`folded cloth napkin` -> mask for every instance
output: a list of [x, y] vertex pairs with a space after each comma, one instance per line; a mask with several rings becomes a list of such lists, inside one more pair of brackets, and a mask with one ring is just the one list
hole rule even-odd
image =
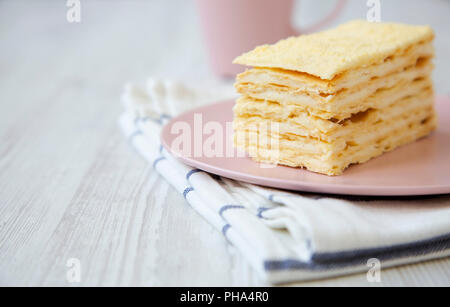
[[146, 85], [128, 84], [123, 95], [125, 111], [120, 120], [120, 124], [128, 140], [134, 147], [189, 203], [196, 211], [221, 232], [243, 255], [264, 280], [274, 283], [309, 280], [360, 272], [368, 272], [372, 266], [381, 264], [381, 268], [450, 256], [450, 196], [408, 199], [386, 199], [337, 197], [289, 192], [266, 188], [222, 178], [182, 164], [160, 145], [160, 132], [163, 125], [174, 115], [201, 104], [233, 97], [233, 91], [227, 86], [203, 85], [202, 90], [178, 83], [149, 80]]

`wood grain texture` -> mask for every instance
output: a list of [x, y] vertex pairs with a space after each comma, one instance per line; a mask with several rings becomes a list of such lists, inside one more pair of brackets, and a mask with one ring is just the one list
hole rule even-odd
[[[0, 100], [3, 110], [0, 114], [0, 285], [73, 285], [214, 286], [251, 286], [264, 285], [236, 250], [202, 218], [128, 146], [117, 127], [116, 120], [121, 111], [119, 99], [124, 83], [129, 80], [143, 80], [149, 76], [196, 80], [213, 78], [207, 64], [194, 8], [190, 1], [82, 1], [82, 24], [67, 24], [65, 1], [0, 1]], [[345, 285], [371, 286], [388, 285], [450, 285], [450, 260], [446, 259], [382, 271], [382, 284], [368, 284], [364, 274], [294, 285], [318, 286]], [[395, 1], [400, 5], [411, 5], [407, 14], [425, 11], [418, 19], [433, 15], [439, 35], [437, 39], [438, 55], [437, 92], [449, 94], [445, 76], [449, 73], [448, 58], [450, 47], [448, 40], [449, 20], [437, 17], [450, 14], [449, 4], [441, 0], [433, 0], [433, 13], [425, 10], [421, 1]], [[81, 262], [81, 283], [69, 284], [66, 279], [68, 258], [78, 258]], [[340, 21], [359, 16], [362, 1], [351, 1], [354, 10], [348, 9]], [[414, 17], [403, 15], [399, 19]]]

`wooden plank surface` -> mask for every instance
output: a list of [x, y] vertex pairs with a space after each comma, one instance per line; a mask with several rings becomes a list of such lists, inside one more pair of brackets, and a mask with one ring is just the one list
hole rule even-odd
[[[128, 285], [251, 286], [264, 285], [233, 247], [228, 245], [224, 238], [190, 208], [183, 198], [170, 187], [141, 159], [132, 151], [118, 129], [116, 121], [121, 109], [119, 99], [124, 83], [129, 80], [142, 80], [150, 76], [181, 79], [202, 80], [213, 78], [207, 64], [194, 8], [190, 1], [82, 1], [82, 23], [67, 24], [65, 1], [5, 1], [0, 1], [0, 99], [3, 110], [0, 114], [0, 285]], [[447, 259], [382, 271], [382, 285], [450, 285], [450, 260]], [[445, 38], [437, 41], [439, 55], [436, 87], [441, 94], [449, 93], [447, 78], [440, 77], [450, 72], [448, 64], [449, 44]], [[298, 284], [311, 286], [330, 285], [374, 285], [368, 283], [364, 274], [335, 279]], [[66, 264], [69, 258], [78, 258], [81, 264], [81, 283], [70, 284], [66, 278], [68, 268]], [[422, 14], [450, 15], [449, 4], [442, 0], [433, 0], [435, 11]], [[450, 28], [448, 18], [435, 18], [434, 22], [446, 39]], [[355, 10], [348, 9], [342, 19], [347, 19], [361, 9], [361, 1], [350, 1]], [[423, 9], [419, 1], [411, 1], [418, 11]], [[399, 5], [406, 5], [406, 1], [398, 1]]]

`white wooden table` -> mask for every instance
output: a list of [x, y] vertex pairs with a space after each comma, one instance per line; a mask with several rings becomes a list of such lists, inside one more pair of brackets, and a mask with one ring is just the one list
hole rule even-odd
[[[65, 1], [4, 1], [0, 2], [0, 142], [0, 285], [68, 285], [249, 286], [264, 285], [236, 251], [226, 243], [223, 237], [193, 211], [178, 194], [129, 148], [117, 127], [116, 120], [121, 111], [119, 99], [123, 84], [128, 80], [142, 80], [150, 76], [169, 78], [203, 80], [213, 77], [207, 65], [194, 7], [191, 1], [100, 1], [82, 1], [82, 23], [73, 25], [67, 22]], [[432, 23], [438, 34], [436, 45], [438, 50], [436, 89], [440, 94], [450, 94], [448, 79], [450, 54], [449, 29], [450, 3], [444, 0], [414, 1], [390, 1], [383, 9], [383, 18], [416, 23]], [[450, 259], [382, 271], [382, 285], [450, 285]], [[304, 285], [370, 285], [362, 274], [338, 279], [299, 284]], [[365, 18], [365, 1], [353, 0], [338, 22], [353, 18]], [[81, 264], [81, 283], [68, 283], [66, 262], [71, 258], [78, 258]]]

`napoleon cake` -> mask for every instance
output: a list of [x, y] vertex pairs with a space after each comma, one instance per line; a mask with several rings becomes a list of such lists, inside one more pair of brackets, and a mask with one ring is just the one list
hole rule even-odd
[[[272, 45], [264, 45], [238, 57], [233, 63], [254, 67], [237, 76], [235, 87], [242, 96], [235, 101], [233, 126], [235, 146], [246, 151], [253, 159], [259, 162], [306, 168], [311, 171], [328, 175], [341, 175], [346, 168], [353, 164], [363, 163], [384, 153], [428, 135], [437, 126], [434, 108], [434, 95], [431, 77], [434, 53], [433, 45], [434, 33], [430, 27], [387, 23], [371, 23], [363, 21], [352, 21], [337, 28], [319, 33], [289, 38]], [[266, 129], [275, 125], [276, 129]]]

